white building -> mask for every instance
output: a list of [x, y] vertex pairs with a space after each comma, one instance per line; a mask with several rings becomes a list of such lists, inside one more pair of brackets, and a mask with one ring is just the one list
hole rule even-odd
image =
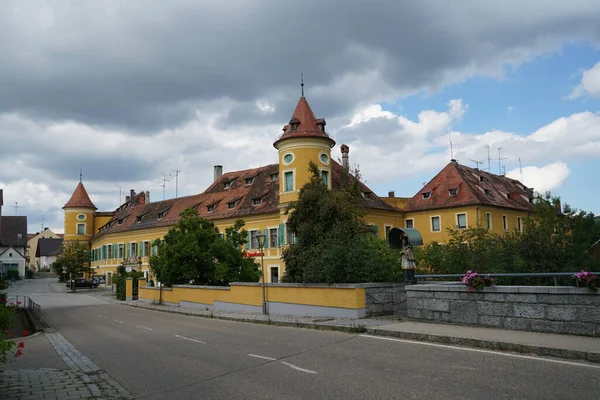
[[27, 243], [27, 216], [2, 216], [3, 194], [2, 188], [0, 191], [0, 273], [6, 274], [10, 271], [18, 271], [19, 276], [25, 277], [25, 267], [26, 263], [25, 254]]

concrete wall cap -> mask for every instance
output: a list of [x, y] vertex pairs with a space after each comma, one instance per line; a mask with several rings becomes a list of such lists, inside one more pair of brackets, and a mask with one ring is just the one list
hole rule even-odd
[[172, 285], [173, 288], [195, 289], [209, 290], [230, 290], [230, 286], [216, 286], [196, 285]]

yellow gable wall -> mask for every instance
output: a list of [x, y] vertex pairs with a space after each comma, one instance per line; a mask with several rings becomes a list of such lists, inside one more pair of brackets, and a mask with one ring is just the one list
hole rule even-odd
[[[442, 243], [447, 242], [450, 238], [448, 231], [448, 227], [456, 228], [457, 224], [457, 214], [466, 213], [467, 227], [477, 227], [479, 222], [479, 226], [486, 227], [486, 213], [490, 213], [492, 223], [491, 230], [495, 233], [501, 233], [505, 232], [503, 225], [503, 216], [506, 216], [507, 226], [506, 231], [511, 231], [517, 229], [518, 225], [518, 218], [521, 217], [521, 228], [524, 218], [529, 214], [521, 211], [492, 207], [469, 206], [465, 207], [460, 207], [443, 209], [407, 212], [405, 218], [404, 226], [406, 227], [406, 220], [413, 219], [413, 227], [419, 231], [423, 239], [424, 244], [434, 241]], [[434, 232], [432, 229], [431, 217], [440, 216], [440, 231]]]
[[94, 218], [94, 234], [98, 233], [100, 228], [110, 221], [112, 217], [110, 216], [99, 216], [95, 215]]
[[39, 238], [53, 238], [57, 239], [60, 237], [49, 229], [46, 229], [30, 239], [28, 242], [29, 268], [36, 267], [39, 260], [36, 256], [37, 249], [38, 245]]

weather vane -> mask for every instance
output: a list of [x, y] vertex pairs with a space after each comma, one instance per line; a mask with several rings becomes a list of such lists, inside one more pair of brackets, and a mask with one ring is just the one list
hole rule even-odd
[[303, 73], [301, 73], [301, 89], [302, 97], [304, 97], [304, 88]]

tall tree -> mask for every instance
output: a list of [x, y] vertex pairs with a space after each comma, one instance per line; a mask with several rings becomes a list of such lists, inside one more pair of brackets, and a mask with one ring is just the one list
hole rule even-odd
[[199, 216], [197, 210], [188, 209], [181, 212], [181, 217], [177, 224], [170, 229], [163, 239], [159, 239], [153, 243], [157, 248], [157, 255], [150, 257], [150, 267], [158, 280], [168, 286], [175, 284], [226, 285], [234, 281], [257, 282], [260, 275], [257, 264], [252, 259], [244, 257], [240, 246], [243, 242], [244, 231], [239, 231], [244, 225], [243, 221], [237, 221], [233, 228], [228, 231], [230, 240], [224, 240], [213, 223]]
[[291, 214], [287, 222], [289, 228], [297, 237], [296, 243], [292, 243], [282, 252], [286, 267], [284, 282], [338, 283], [387, 281], [392, 279], [398, 256], [385, 242], [375, 237], [372, 230], [363, 219], [365, 212], [362, 202], [360, 182], [346, 171], [341, 179], [341, 187], [330, 191], [323, 183], [320, 172], [315, 164], [311, 162], [309, 167], [312, 174], [311, 181], [301, 188], [298, 200], [289, 207]]
[[[78, 275], [82, 273], [90, 273], [90, 261], [91, 253], [88, 247], [78, 241], [64, 243], [62, 249], [62, 254], [58, 256], [54, 264], [54, 268], [60, 268], [61, 272], [64, 270], [71, 280]], [[72, 291], [76, 290], [75, 284], [70, 285]]]

